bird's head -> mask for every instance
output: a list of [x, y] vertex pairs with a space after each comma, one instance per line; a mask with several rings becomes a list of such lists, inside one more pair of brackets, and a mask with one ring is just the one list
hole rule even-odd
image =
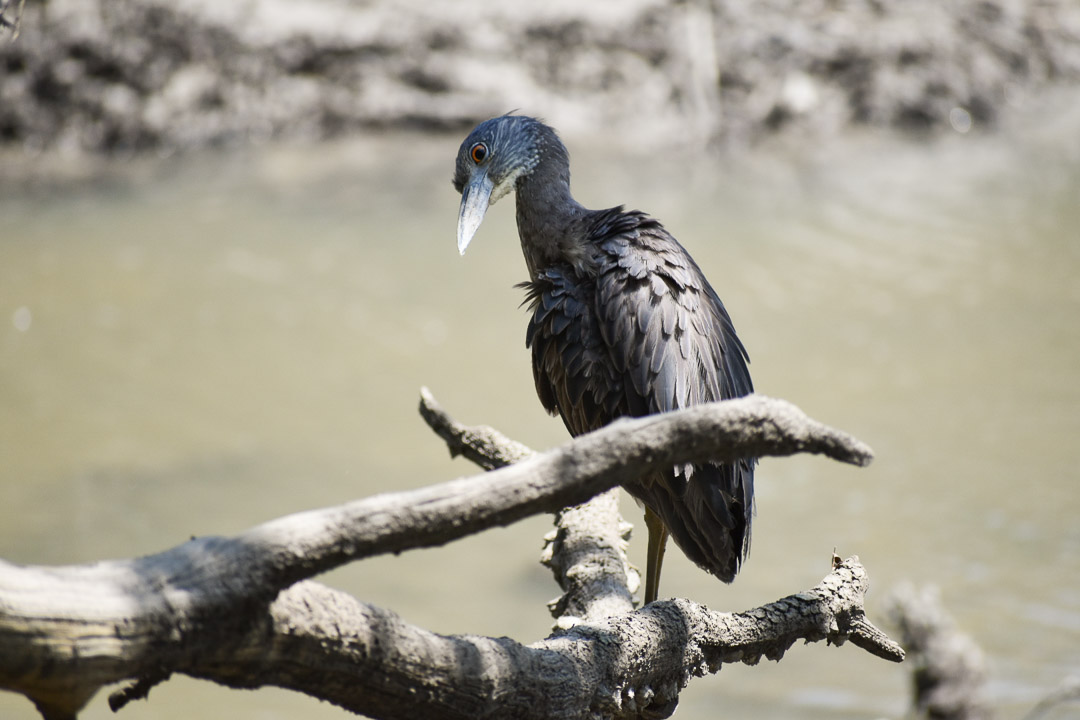
[[462, 195], [459, 213], [457, 239], [459, 251], [462, 255], [483, 220], [488, 207], [511, 191], [519, 179], [533, 172], [540, 161], [546, 135], [554, 136], [554, 132], [538, 120], [524, 116], [505, 115], [484, 121], [471, 132], [461, 145], [457, 157], [453, 185]]

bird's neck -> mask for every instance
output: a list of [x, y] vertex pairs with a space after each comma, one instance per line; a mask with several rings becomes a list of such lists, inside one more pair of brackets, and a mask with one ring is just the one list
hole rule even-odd
[[555, 264], [569, 264], [580, 269], [586, 264], [588, 255], [580, 220], [587, 211], [572, 196], [570, 191], [568, 161], [564, 150], [560, 157], [546, 157], [531, 174], [519, 179], [516, 188], [516, 212], [519, 235], [530, 277], [535, 280], [541, 271]]

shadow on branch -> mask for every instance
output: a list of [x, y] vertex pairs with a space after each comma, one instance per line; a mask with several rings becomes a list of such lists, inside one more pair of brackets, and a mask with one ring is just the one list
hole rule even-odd
[[[235, 687], [284, 686], [376, 718], [479, 718], [667, 717], [691, 677], [717, 671], [723, 663], [779, 659], [796, 640], [852, 643], [880, 657], [900, 662], [904, 652], [868, 621], [862, 607], [868, 579], [857, 557], [839, 561], [818, 586], [743, 613], [718, 613], [684, 599], [657, 602], [635, 612], [632, 594], [638, 581], [624, 554], [628, 527], [618, 515], [613, 487], [677, 463], [809, 452], [864, 466], [872, 451], [855, 438], [814, 421], [788, 402], [756, 396], [616, 423], [544, 453], [536, 453], [489, 428], [460, 426], [423, 390], [420, 412], [451, 450], [492, 471], [412, 491], [387, 494], [273, 520], [233, 537], [202, 537], [153, 556], [64, 567], [20, 566], [0, 561], [0, 687], [27, 695], [47, 720], [74, 718], [102, 686], [124, 680], [135, 682], [109, 699], [116, 710], [177, 672]], [[313, 576], [363, 557], [440, 544], [542, 512], [558, 513], [544, 558], [565, 593], [551, 608], [558, 620], [552, 636], [529, 645], [507, 638], [438, 635], [409, 624], [393, 613], [308, 580]]]

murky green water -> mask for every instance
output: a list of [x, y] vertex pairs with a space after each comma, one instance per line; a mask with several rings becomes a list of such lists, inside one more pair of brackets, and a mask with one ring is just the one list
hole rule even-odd
[[[415, 413], [418, 387], [426, 384], [462, 421], [489, 423], [540, 449], [566, 439], [560, 422], [545, 417], [534, 395], [516, 283], [525, 277], [509, 199], [495, 207], [463, 260], [454, 245], [457, 198], [448, 181], [459, 137], [386, 136], [338, 144], [131, 163], [96, 181], [29, 188], [4, 185], [0, 204], [0, 557], [24, 563], [71, 563], [152, 553], [201, 534], [230, 533], [285, 513], [471, 473], [466, 463], [452, 462]], [[637, 155], [570, 137], [578, 198], [593, 208], [623, 202], [656, 213], [693, 253], [722, 295], [751, 354], [756, 386], [870, 442], [879, 455], [867, 471], [806, 457], [762, 462], [753, 553], [737, 583], [727, 588], [671, 554], [661, 592], [739, 610], [815, 584], [827, 571], [831, 552], [860, 555], [874, 580], [869, 609], [877, 620], [885, 593], [901, 580], [938, 584], [948, 606], [988, 653], [993, 701], [1014, 717], [1080, 665], [1080, 442], [1080, 123], [1074, 118], [988, 136], [958, 136], [925, 144], [867, 137], [829, 146], [763, 149], [743, 158]], [[548, 519], [538, 518], [444, 548], [356, 564], [325, 580], [435, 630], [539, 639], [550, 626], [544, 604], [557, 590], [536, 559]], [[899, 716], [908, 703], [908, 673], [851, 647], [796, 646], [780, 664], [730, 668], [690, 686], [677, 718], [706, 718], [722, 706], [735, 716], [829, 718]], [[246, 718], [343, 717], [340, 711], [285, 691], [239, 693], [180, 677], [124, 711], [127, 718], [241, 717]], [[0, 693], [0, 718], [34, 718], [25, 699]], [[86, 718], [112, 717], [100, 695]], [[643, 532], [632, 551], [643, 563]]]

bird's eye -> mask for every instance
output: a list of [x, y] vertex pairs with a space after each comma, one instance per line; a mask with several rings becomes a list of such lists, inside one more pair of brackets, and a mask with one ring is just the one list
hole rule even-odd
[[484, 161], [488, 155], [488, 147], [483, 142], [479, 142], [470, 147], [470, 156], [473, 161], [478, 164]]

